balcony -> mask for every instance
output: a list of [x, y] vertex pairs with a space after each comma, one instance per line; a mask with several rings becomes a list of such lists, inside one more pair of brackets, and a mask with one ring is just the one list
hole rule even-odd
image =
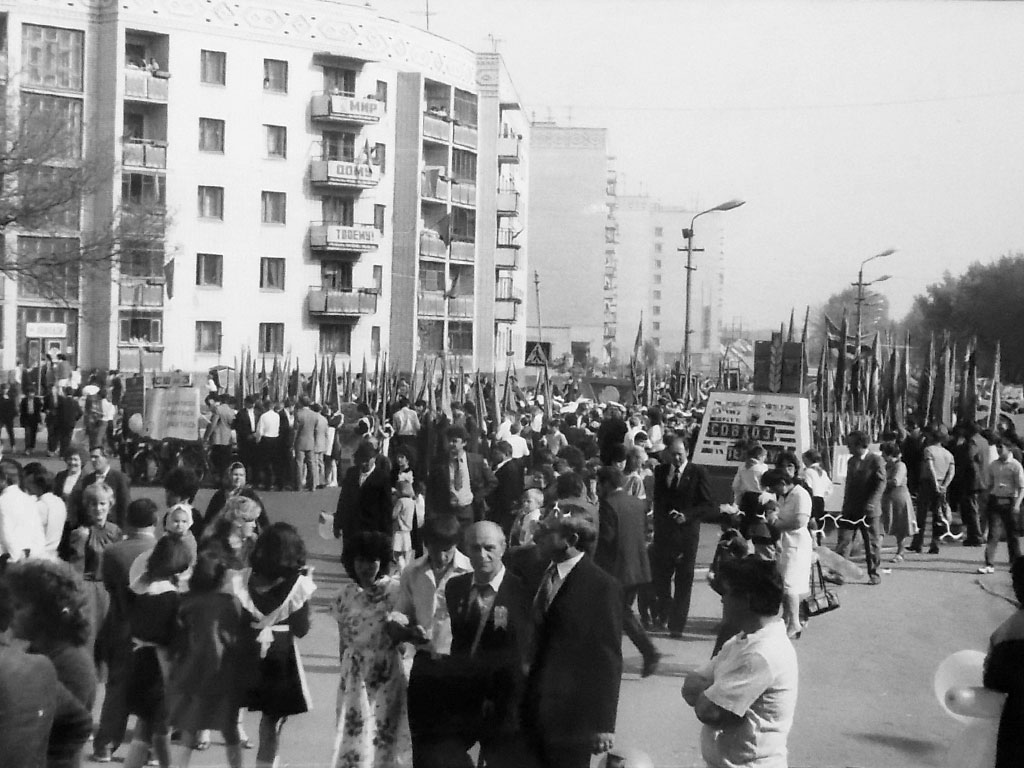
[[435, 233], [431, 231], [423, 231], [420, 236], [419, 255], [425, 257], [440, 259], [446, 259], [448, 252], [448, 247], [440, 237]]
[[514, 190], [503, 190], [498, 192], [496, 206], [498, 213], [502, 215], [517, 215], [519, 211], [519, 193]]
[[508, 136], [506, 137], [499, 137], [497, 143], [497, 154], [500, 162], [511, 163], [520, 163], [520, 151], [521, 139], [516, 136]]
[[499, 249], [506, 248], [520, 248], [522, 244], [517, 240], [522, 230], [515, 230], [511, 228], [499, 228], [497, 232], [497, 246]]
[[515, 322], [517, 318], [519, 303], [513, 301], [497, 299], [495, 303], [494, 318], [496, 322]]
[[337, 94], [322, 94], [313, 94], [311, 102], [311, 119], [315, 121], [324, 121], [342, 124], [357, 124], [361, 125], [378, 123], [384, 111], [384, 104], [373, 98], [357, 98], [351, 95]]
[[475, 261], [475, 242], [456, 241], [452, 240], [450, 248], [450, 260], [471, 263]]
[[447, 143], [451, 142], [452, 132], [452, 125], [450, 120], [436, 114], [428, 113], [424, 113], [423, 118], [423, 132], [424, 138]]
[[454, 126], [454, 143], [458, 145], [472, 149], [476, 149], [478, 142], [478, 132], [475, 126], [460, 125], [457, 122]]
[[124, 98], [128, 101], [155, 102], [165, 103], [168, 99], [168, 73], [160, 72], [153, 73], [147, 70], [130, 68], [125, 70], [125, 91]]
[[474, 182], [455, 180], [451, 187], [451, 202], [463, 206], [472, 207], [476, 207], [476, 186]]
[[375, 290], [336, 290], [326, 289], [320, 286], [310, 286], [307, 302], [309, 315], [323, 317], [358, 317], [363, 315], [374, 314], [377, 310], [377, 304], [378, 296]]
[[351, 161], [331, 160], [312, 160], [310, 168], [310, 180], [312, 184], [329, 188], [344, 189], [364, 189], [371, 188], [377, 185], [379, 181], [379, 170], [373, 165]]
[[450, 185], [449, 181], [441, 177], [445, 169], [429, 168], [421, 172], [421, 195], [425, 200], [447, 203], [450, 192]]
[[119, 302], [120, 306], [143, 307], [162, 307], [164, 302], [164, 287], [160, 278], [151, 280], [139, 279], [134, 280], [126, 279], [119, 284]]
[[507, 269], [517, 269], [519, 265], [519, 251], [515, 248], [499, 247], [495, 249], [494, 264], [496, 268]]
[[445, 313], [445, 293], [438, 291], [421, 291], [418, 296], [417, 309], [419, 316], [439, 318], [443, 317]]
[[345, 225], [321, 222], [312, 222], [310, 229], [310, 248], [315, 251], [332, 251], [367, 252], [376, 250], [380, 243], [380, 232], [374, 226], [366, 224]]
[[158, 169], [166, 169], [166, 162], [167, 142], [135, 138], [124, 138], [123, 143], [123, 151], [122, 164], [126, 167]]
[[474, 295], [467, 295], [465, 296], [456, 296], [448, 299], [448, 314], [450, 318], [457, 319], [472, 319], [474, 315]]

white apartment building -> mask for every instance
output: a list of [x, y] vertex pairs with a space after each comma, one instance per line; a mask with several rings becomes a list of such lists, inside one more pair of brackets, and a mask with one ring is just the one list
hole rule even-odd
[[7, 253], [28, 254], [103, 227], [117, 211], [145, 210], [151, 226], [165, 232], [163, 247], [131, 246], [119, 265], [100, 277], [61, 275], [62, 296], [42, 298], [17, 280], [5, 280], [0, 308], [3, 368], [20, 358], [30, 366], [42, 350], [65, 350], [80, 366], [137, 368], [141, 354], [148, 369], [200, 370], [232, 362], [244, 347], [268, 361], [289, 355], [308, 369], [319, 354], [360, 363], [386, 350], [391, 364], [409, 372], [417, 358], [449, 353], [469, 369], [489, 369], [508, 354], [521, 366], [525, 337], [527, 143], [529, 124], [498, 53], [477, 53], [422, 30], [379, 16], [372, 9], [325, 0], [198, 2], [167, 0], [0, 0], [8, 110], [41, 103], [81, 128], [82, 156], [115, 168], [108, 182], [82, 203], [78, 224], [58, 234], [7, 229]]

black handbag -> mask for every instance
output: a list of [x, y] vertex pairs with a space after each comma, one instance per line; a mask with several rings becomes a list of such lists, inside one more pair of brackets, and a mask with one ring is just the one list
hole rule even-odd
[[806, 621], [809, 617], [816, 616], [838, 609], [840, 605], [838, 594], [828, 589], [820, 561], [816, 561], [813, 566], [810, 581], [810, 594], [802, 599], [800, 603], [800, 615], [801, 621]]

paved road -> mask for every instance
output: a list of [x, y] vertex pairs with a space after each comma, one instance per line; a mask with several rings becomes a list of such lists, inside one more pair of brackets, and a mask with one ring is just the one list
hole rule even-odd
[[[932, 694], [932, 678], [937, 664], [952, 652], [967, 648], [984, 650], [991, 630], [1013, 611], [1009, 603], [982, 590], [979, 578], [995, 592], [1010, 594], [1006, 572], [981, 578], [973, 575], [981, 550], [945, 547], [939, 556], [915, 555], [885, 576], [880, 586], [849, 584], [840, 590], [842, 609], [812, 621], [798, 645], [801, 685], [795, 727], [790, 737], [791, 765], [797, 768], [904, 768], [908, 766], [944, 766], [946, 751], [964, 728], [943, 713]], [[655, 638], [666, 659], [656, 677], [639, 679], [640, 656], [626, 639], [623, 648], [626, 665], [620, 700], [617, 743], [645, 749], [660, 768], [700, 766], [699, 725], [679, 694], [685, 673], [709, 657], [720, 607], [717, 596], [702, 582], [695, 587], [690, 631], [683, 639]], [[320, 509], [333, 509], [338, 491], [329, 489], [315, 493], [269, 493], [264, 496], [273, 519], [293, 522], [306, 537], [319, 588], [313, 630], [300, 644], [317, 710], [287, 722], [283, 733], [282, 766], [324, 766], [329, 761], [334, 729], [334, 701], [338, 676], [337, 630], [325, 612], [328, 602], [345, 579], [335, 544], [318, 538], [315, 518]], [[209, 752], [197, 754], [193, 766], [223, 765], [223, 751], [216, 742]], [[706, 568], [717, 532], [710, 525], [704, 529], [700, 561]], [[248, 733], [256, 735], [256, 716], [246, 715]], [[156, 499], [163, 494], [156, 489], [139, 489]], [[204, 490], [197, 501], [203, 507], [211, 492]]]

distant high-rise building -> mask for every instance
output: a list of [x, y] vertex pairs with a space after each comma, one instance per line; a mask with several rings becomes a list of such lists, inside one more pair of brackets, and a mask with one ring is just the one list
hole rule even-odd
[[[644, 339], [655, 344], [661, 363], [670, 364], [680, 359], [683, 351], [686, 307], [686, 240], [682, 234], [696, 211], [680, 207], [663, 205], [647, 196], [621, 196], [617, 197], [616, 216], [618, 227], [616, 294], [618, 320], [616, 342], [619, 362], [624, 362], [631, 357], [642, 313]], [[714, 372], [717, 368], [720, 350], [724, 280], [724, 232], [720, 216], [708, 215], [700, 218], [695, 228], [690, 315], [691, 337], [691, 365], [694, 371]]]
[[609, 307], [606, 289], [606, 248], [615, 237], [609, 230], [609, 166], [606, 129], [600, 128], [565, 127], [547, 123], [534, 123], [530, 130], [530, 213], [529, 244], [530, 257], [529, 314], [526, 333], [529, 340], [538, 340], [537, 302], [532, 282], [535, 271], [540, 279], [540, 336], [556, 360], [568, 355], [573, 361], [584, 364], [591, 358], [601, 360], [604, 355], [606, 322]]

